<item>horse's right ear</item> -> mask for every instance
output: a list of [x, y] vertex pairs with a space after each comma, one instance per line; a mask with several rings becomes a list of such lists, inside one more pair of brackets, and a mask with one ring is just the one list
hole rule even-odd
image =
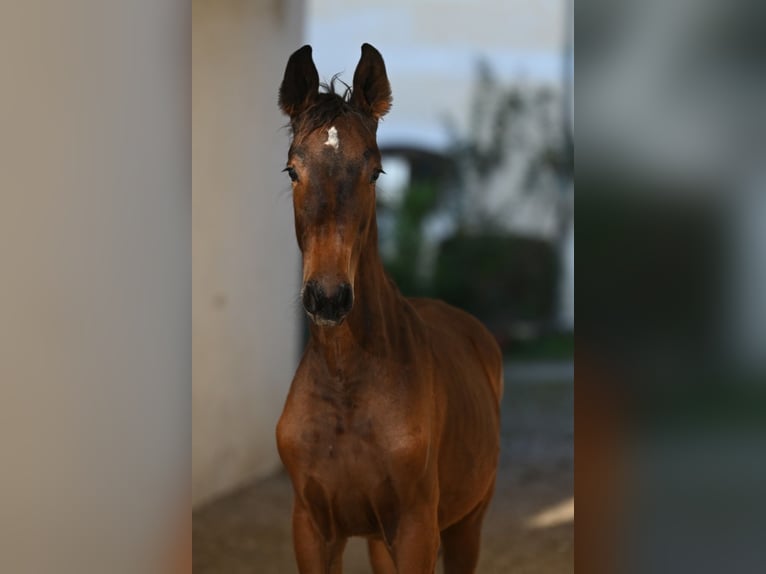
[[351, 100], [360, 110], [371, 115], [377, 121], [390, 110], [392, 102], [392, 94], [383, 59], [379, 51], [370, 44], [364, 43], [361, 47], [362, 55], [354, 74]]
[[290, 56], [279, 92], [279, 105], [282, 111], [292, 119], [308, 107], [318, 95], [319, 83], [319, 78], [317, 70], [312, 58], [312, 49], [310, 45], [305, 45]]

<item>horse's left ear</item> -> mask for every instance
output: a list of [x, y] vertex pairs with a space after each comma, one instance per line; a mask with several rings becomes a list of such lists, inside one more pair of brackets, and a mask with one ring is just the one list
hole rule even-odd
[[362, 55], [354, 74], [351, 102], [360, 110], [371, 115], [377, 120], [389, 111], [392, 103], [392, 97], [390, 85], [387, 76], [384, 61], [378, 50], [366, 43], [361, 46]]
[[292, 119], [312, 104], [318, 95], [319, 83], [318, 73], [312, 58], [312, 49], [310, 45], [305, 45], [290, 56], [286, 68], [283, 80], [279, 90], [279, 105], [281, 110]]

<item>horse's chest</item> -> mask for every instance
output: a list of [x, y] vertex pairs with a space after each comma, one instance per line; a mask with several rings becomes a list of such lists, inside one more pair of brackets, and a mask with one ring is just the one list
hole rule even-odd
[[367, 474], [378, 474], [383, 471], [390, 454], [387, 450], [391, 442], [391, 435], [397, 432], [400, 421], [370, 411], [368, 405], [350, 401], [351, 404], [315, 402], [312, 406], [284, 415], [288, 436], [284, 437], [291, 446], [293, 462], [300, 472], [327, 475], [335, 481], [341, 482], [351, 479], [357, 482], [363, 481]]
[[316, 396], [311, 404], [299, 402], [284, 413], [278, 431], [281, 455], [290, 473], [297, 491], [311, 509], [322, 528], [339, 528], [349, 535], [366, 535], [388, 529], [399, 503], [395, 484], [400, 483], [409, 463], [414, 460], [414, 466], [420, 469], [425, 465], [427, 455], [417, 440], [423, 430], [418, 426], [414, 427], [388, 409], [385, 398], [373, 397], [368, 400], [357, 400], [350, 404], [337, 404], [333, 401], [315, 401]]

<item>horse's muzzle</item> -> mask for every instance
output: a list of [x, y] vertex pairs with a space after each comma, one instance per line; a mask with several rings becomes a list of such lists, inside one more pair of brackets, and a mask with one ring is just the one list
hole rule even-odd
[[353, 290], [349, 283], [341, 283], [336, 286], [328, 287], [315, 280], [309, 280], [304, 286], [302, 294], [302, 302], [305, 310], [314, 323], [323, 326], [333, 326], [341, 324], [352, 308], [354, 299]]

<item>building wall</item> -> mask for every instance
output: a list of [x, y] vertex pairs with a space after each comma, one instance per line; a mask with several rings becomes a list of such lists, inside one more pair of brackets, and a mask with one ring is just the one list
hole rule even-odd
[[468, 111], [474, 87], [477, 60], [484, 57], [502, 82], [520, 80], [559, 87], [561, 79], [561, 48], [564, 42], [565, 0], [394, 0], [382, 3], [377, 0], [307, 0], [307, 40], [314, 48], [314, 59], [324, 80], [341, 71], [343, 80], [351, 82], [362, 42], [370, 42], [380, 50], [386, 62], [394, 98], [393, 108], [380, 125], [379, 141], [386, 143], [417, 143], [439, 149], [448, 143], [444, 126], [447, 116], [463, 131], [471, 128]]
[[301, 45], [303, 4], [301, 0], [194, 0], [192, 15], [192, 43], [193, 317], [193, 497], [195, 505], [278, 468], [274, 429], [298, 359], [299, 315], [296, 303], [299, 286], [299, 254], [295, 242], [288, 181], [280, 171], [286, 158], [288, 134], [277, 106], [277, 93], [288, 55]]

